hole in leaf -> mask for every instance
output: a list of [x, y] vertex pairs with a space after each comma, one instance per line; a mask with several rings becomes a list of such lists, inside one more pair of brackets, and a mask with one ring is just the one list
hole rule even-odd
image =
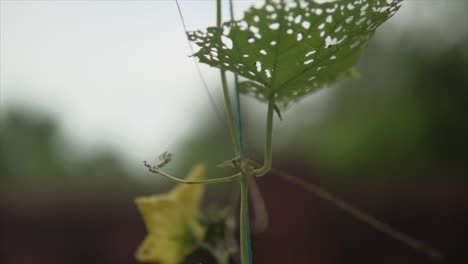
[[223, 27], [223, 33], [222, 34], [226, 36], [229, 35], [230, 31], [230, 27], [226, 26], [225, 24]]
[[255, 62], [255, 64], [257, 72], [261, 72], [262, 70], [262, 65], [260, 61], [256, 61], [258, 62]]
[[304, 27], [305, 29], [309, 29], [310, 27], [310, 22], [306, 21], [304, 21], [301, 23], [302, 27]]
[[269, 12], [274, 12], [275, 10], [275, 8], [270, 4], [266, 6], [266, 10]]
[[265, 49], [261, 49], [263, 50], [260, 50], [260, 54], [265, 55], [267, 55], [267, 53]]
[[358, 26], [366, 20], [366, 17], [363, 17], [357, 21], [356, 24], [357, 26], [358, 24]]
[[250, 26], [249, 28], [252, 33], [257, 34], [259, 33], [259, 28], [255, 26]]
[[364, 4], [361, 8], [361, 11], [366, 11], [369, 6], [369, 3]]
[[386, 7], [383, 7], [380, 9], [380, 13], [384, 13], [391, 8], [387, 7], [389, 6], [384, 6]]
[[251, 43], [255, 42], [255, 38], [252, 36], [250, 37], [249, 37], [247, 41], [249, 42], [247, 43]]
[[310, 60], [306, 60], [304, 63], [304, 65], [307, 65], [315, 61], [313, 60], [315, 59], [308, 59]]
[[295, 23], [298, 24], [302, 21], [302, 15], [298, 15], [294, 20]]
[[307, 57], [312, 55], [316, 53], [316, 50], [311, 50], [313, 51], [309, 51], [308, 54], [307, 52], [305, 56]]
[[308, 6], [308, 2], [306, 1], [300, 1], [300, 7], [304, 9], [305, 8]]
[[326, 19], [327, 24], [328, 23], [330, 23], [334, 20], [333, 19], [331, 15], [328, 15]]
[[227, 49], [232, 49], [233, 45], [233, 41], [229, 38], [223, 35], [221, 36], [221, 40], [224, 45]]
[[301, 32], [300, 31], [297, 35], [297, 41], [301, 41], [303, 38], [303, 33]]
[[240, 21], [238, 24], [238, 25], [240, 29], [240, 30], [244, 31], [248, 29], [248, 24], [247, 22], [243, 20], [244, 21]]
[[270, 29], [275, 30], [279, 29], [280, 25], [279, 23], [272, 23], [274, 24], [270, 24], [269, 27]]
[[327, 36], [325, 40], [325, 44], [326, 48], [329, 48], [337, 44], [338, 44], [338, 42], [337, 38], [332, 38], [329, 36]]
[[287, 29], [286, 33], [288, 34], [292, 34], [293, 32], [294, 31], [290, 28], [288, 29]]

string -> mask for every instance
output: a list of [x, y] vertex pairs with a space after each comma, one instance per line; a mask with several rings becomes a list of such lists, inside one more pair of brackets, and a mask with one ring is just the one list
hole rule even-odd
[[[361, 221], [373, 228], [411, 248], [422, 253], [432, 259], [442, 262], [444, 262], [444, 257], [441, 252], [425, 243], [406, 234], [379, 220], [375, 217], [338, 197], [318, 186], [293, 175], [272, 167], [271, 172], [286, 181], [300, 187], [306, 191], [314, 194], [323, 200], [328, 202], [352, 216], [352, 217]], [[255, 163], [260, 164], [260, 163], [255, 161]]]
[[[193, 61], [197, 71], [200, 80], [201, 80], [202, 84], [210, 102], [210, 104], [216, 115], [219, 122], [225, 126], [222, 126], [226, 129], [228, 129], [227, 121], [225, 120], [218, 109], [218, 108], [212, 95], [211, 94], [206, 81], [202, 74], [201, 69], [194, 56]], [[178, 12], [183, 28], [184, 32], [187, 34], [188, 31], [186, 25], [181, 9], [180, 5], [178, 0], [175, 0], [177, 6]], [[188, 45], [192, 56], [195, 52], [192, 44], [188, 38], [187, 39]]]
[[[244, 145], [243, 130], [241, 116], [240, 91], [239, 83], [239, 79], [237, 74], [235, 74], [234, 77], [236, 95], [237, 115], [237, 125], [239, 130], [238, 137], [240, 148], [241, 156], [244, 152]], [[204, 78], [199, 65], [194, 58], [194, 63], [196, 67], [197, 72], [201, 81], [205, 91], [209, 99], [211, 106], [215, 113], [220, 123], [224, 124], [223, 128], [228, 128], [227, 121], [223, 119], [213, 98], [208, 88], [205, 78]], [[250, 234], [251, 233], [250, 226], [250, 221], [247, 221], [248, 245], [248, 252], [249, 264], [253, 264], [252, 258], [252, 254]], [[188, 32], [184, 18], [178, 0], [175, 0], [179, 16], [185, 33]], [[233, 0], [230, 0], [230, 11], [231, 19], [234, 20], [233, 4]], [[195, 52], [191, 42], [187, 39], [189, 47], [191, 54], [194, 54]], [[247, 218], [250, 219], [249, 210], [247, 210]]]
[[[244, 152], [244, 142], [242, 122], [241, 111], [240, 94], [239, 77], [235, 72], [234, 76], [235, 92], [237, 111], [237, 121], [238, 133], [238, 137], [240, 148], [240, 155], [243, 156]], [[248, 264], [253, 264], [252, 247], [251, 237], [250, 216], [250, 211], [247, 207], [247, 226], [246, 224], [247, 232], [247, 242], [248, 246], [247, 250], [248, 258]], [[234, 9], [233, 0], [230, 0], [229, 3], [231, 20], [234, 21]], [[248, 202], [247, 205], [248, 207]]]

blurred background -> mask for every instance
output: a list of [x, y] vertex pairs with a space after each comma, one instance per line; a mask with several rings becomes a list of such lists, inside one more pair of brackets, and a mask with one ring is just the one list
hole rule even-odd
[[[169, 190], [174, 183], [148, 173], [142, 165], [142, 160], [154, 161], [158, 155], [168, 149], [175, 155], [167, 170], [182, 177], [196, 161], [208, 164], [210, 177], [218, 177], [227, 173], [214, 165], [232, 157], [229, 134], [212, 109], [192, 60], [175, 4], [171, 1], [29, 1], [0, 0], [0, 263], [10, 264], [37, 263], [135, 263], [134, 252], [146, 233], [138, 212], [133, 202], [133, 197]], [[357, 80], [347, 80], [318, 92], [283, 112], [283, 121], [276, 120], [274, 132], [274, 166], [331, 191], [398, 229], [439, 249], [450, 263], [463, 263], [468, 249], [468, 138], [468, 22], [466, 1], [407, 0], [397, 14], [380, 28], [358, 64], [362, 77]], [[257, 181], [266, 203], [271, 225], [266, 232], [253, 235], [254, 263], [434, 263], [430, 258], [378, 232], [303, 189], [271, 173]], [[266, 106], [243, 96], [242, 105], [248, 155], [262, 161], [264, 126]], [[179, 1], [189, 30], [215, 24], [215, 1]], [[210, 185], [206, 205], [224, 206], [237, 184]], [[203, 75], [222, 113], [222, 102], [217, 71], [201, 65]], [[235, 1], [237, 16], [241, 17], [242, 10], [261, 1]]]

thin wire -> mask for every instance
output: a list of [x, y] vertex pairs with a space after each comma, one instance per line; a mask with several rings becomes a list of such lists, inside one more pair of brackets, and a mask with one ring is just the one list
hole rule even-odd
[[[202, 82], [205, 91], [209, 99], [211, 106], [215, 113], [220, 123], [224, 124], [224, 128], [228, 127], [227, 121], [223, 119], [213, 98], [208, 88], [208, 86], [202, 73], [199, 65], [194, 58], [194, 63], [196, 67], [199, 77]], [[235, 81], [236, 96], [237, 106], [237, 123], [239, 130], [239, 134], [238, 138], [240, 146], [240, 151], [242, 156], [244, 149], [244, 143], [242, 125], [240, 111], [240, 100], [239, 79], [236, 73], [234, 77]], [[250, 221], [247, 221], [248, 241], [248, 251], [249, 263], [247, 264], [252, 264], [252, 255], [250, 233]], [[184, 18], [178, 0], [175, 0], [177, 7], [180, 19], [185, 33], [188, 32]], [[191, 53], [194, 54], [194, 49], [191, 42], [188, 39], [188, 43]], [[231, 0], [230, 4], [231, 8], [231, 16], [233, 20], [233, 4]], [[249, 219], [249, 209], [247, 212], [247, 216]]]
[[338, 208], [346, 212], [355, 218], [365, 223], [373, 228], [398, 241], [424, 254], [432, 259], [444, 262], [444, 258], [441, 252], [419, 240], [416, 239], [402, 232], [379, 220], [373, 216], [356, 207], [318, 186], [312, 183], [303, 180], [298, 177], [280, 170], [273, 168], [272, 167], [271, 172], [290, 183], [294, 184], [302, 188], [308, 192], [316, 195], [320, 198], [334, 205]]
[[[194, 56], [193, 60], [199, 77], [201, 81], [205, 91], [209, 99], [210, 103], [210, 104], [216, 115], [220, 123], [225, 128], [227, 128], [227, 122], [223, 117], [218, 109], [218, 108], [209, 89], [206, 81], [202, 73], [199, 65]], [[186, 25], [178, 0], [175, 0], [177, 7], [179, 15], [185, 34], [187, 34], [188, 31]], [[195, 53], [192, 43], [187, 39], [190, 51], [192, 55]]]
[[[240, 155], [243, 156], [245, 148], [244, 147], [244, 142], [242, 122], [241, 109], [240, 94], [239, 79], [238, 75], [234, 72], [234, 79], [236, 99], [237, 111], [237, 125], [239, 133], [238, 132], [238, 137], [240, 148]], [[250, 215], [250, 211], [247, 207], [247, 244], [248, 264], [252, 264], [253, 262], [252, 245], [251, 238]], [[230, 12], [231, 20], [234, 21], [234, 9], [233, 0], [230, 0]], [[249, 181], [253, 184], [256, 182]], [[248, 202], [247, 205], [248, 206]]]

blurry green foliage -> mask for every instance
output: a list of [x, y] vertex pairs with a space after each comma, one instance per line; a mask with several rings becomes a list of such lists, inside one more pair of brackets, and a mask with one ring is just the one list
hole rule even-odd
[[92, 154], [82, 155], [72, 148], [69, 142], [62, 138], [58, 130], [57, 124], [50, 117], [26, 110], [17, 108], [13, 108], [4, 114], [0, 128], [0, 169], [1, 173], [0, 184], [3, 188], [12, 191], [16, 190], [27, 191], [47, 191], [54, 190], [58, 192], [77, 191], [100, 191], [104, 190], [115, 191], [121, 189], [127, 190], [133, 185], [129, 174], [122, 165], [122, 161], [111, 149], [99, 149]]
[[57, 129], [54, 123], [49, 118], [36, 118], [31, 114], [23, 114], [19, 109], [7, 112], [1, 127], [0, 161], [3, 183], [21, 183], [23, 180], [31, 183], [45, 182], [49, 181], [63, 183], [64, 179], [59, 177], [64, 171], [63, 166], [55, 159], [56, 155], [55, 142]]
[[[386, 163], [401, 162], [403, 156], [411, 155], [415, 158], [410, 162], [416, 162], [420, 159], [424, 159], [424, 154], [419, 147], [408, 149], [408, 145], [420, 144], [420, 134], [424, 133], [423, 124], [423, 114], [409, 101], [399, 101], [391, 103], [386, 99], [367, 95], [367, 97], [355, 98], [351, 111], [341, 110], [336, 112], [319, 124], [312, 127], [317, 131], [310, 132], [310, 136], [304, 137], [305, 146], [309, 147], [306, 152], [310, 151], [315, 161], [320, 162], [325, 166], [330, 167], [336, 170], [370, 166], [378, 168]], [[342, 105], [344, 109], [348, 108]]]
[[[468, 158], [468, 123], [466, 119], [468, 112], [468, 77], [466, 73], [468, 69], [468, 38], [456, 45], [443, 48], [437, 52], [422, 52], [418, 46], [401, 43], [396, 47], [389, 47], [398, 52], [390, 52], [385, 45], [373, 45], [360, 65], [363, 78], [357, 81], [344, 83], [336, 90], [329, 111], [323, 120], [310, 126], [298, 128], [300, 132], [295, 145], [311, 159], [327, 170], [347, 174], [351, 172], [366, 172], [369, 176], [376, 172], [396, 178], [408, 175], [394, 172], [411, 171], [427, 180], [443, 171], [448, 172], [446, 177], [459, 178], [468, 172], [467, 162]], [[419, 45], [423, 46], [426, 39], [421, 37]]]

